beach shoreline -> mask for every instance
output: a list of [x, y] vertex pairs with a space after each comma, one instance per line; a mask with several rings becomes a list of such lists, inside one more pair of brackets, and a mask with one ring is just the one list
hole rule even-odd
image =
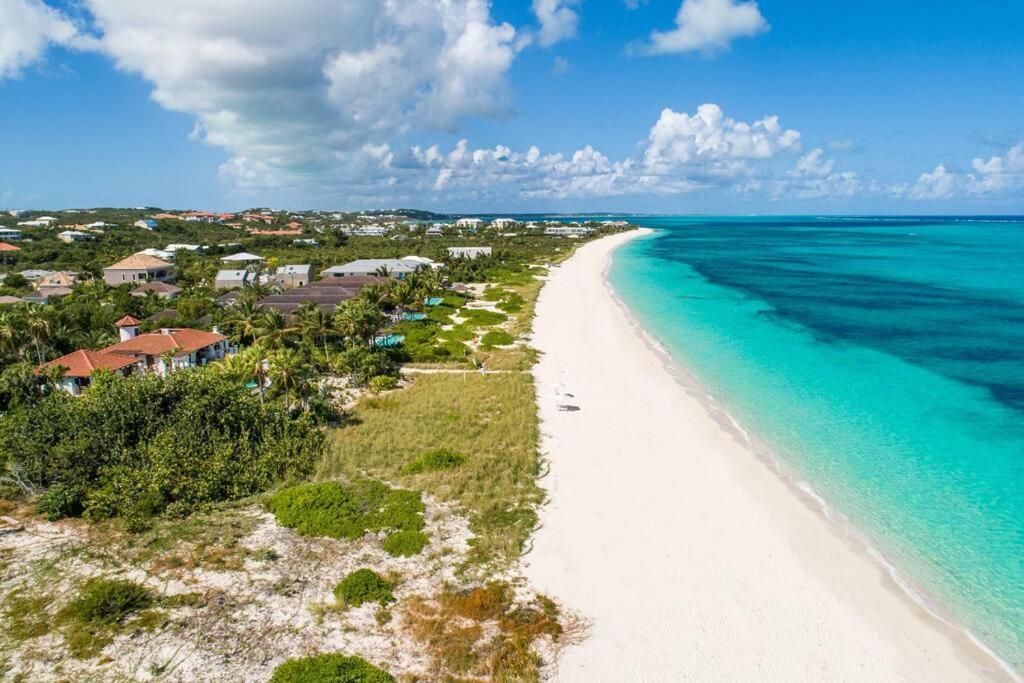
[[[526, 577], [592, 623], [587, 640], [566, 649], [553, 675], [558, 680], [798, 679], [863, 680], [1016, 680], [1001, 663], [968, 635], [916, 603], [865, 541], [827, 517], [825, 504], [752, 447], [751, 438], [723, 411], [711, 407], [698, 388], [643, 329], [611, 289], [606, 276], [613, 250], [645, 232], [636, 230], [588, 243], [552, 273], [538, 300], [534, 344], [543, 354], [534, 371], [544, 452], [551, 468], [543, 483], [551, 500], [541, 512], [541, 525], [525, 563]], [[560, 411], [554, 397], [558, 386], [573, 394], [580, 410]]]

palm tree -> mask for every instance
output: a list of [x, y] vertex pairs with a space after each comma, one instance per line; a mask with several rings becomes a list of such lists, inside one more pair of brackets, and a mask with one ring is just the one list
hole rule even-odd
[[242, 342], [248, 338], [252, 343], [256, 341], [263, 312], [261, 308], [254, 298], [248, 297], [242, 299], [238, 306], [234, 309], [228, 322], [235, 330]]
[[396, 281], [390, 289], [390, 299], [397, 309], [399, 317], [404, 313], [405, 309], [415, 304], [420, 298], [420, 287], [421, 281], [411, 276], [404, 280]]
[[374, 272], [374, 275], [381, 277], [390, 277], [392, 273], [391, 269], [384, 265], [380, 265]]
[[327, 339], [335, 332], [333, 314], [324, 308], [315, 304], [308, 307], [304, 303], [297, 313], [299, 320], [299, 328], [303, 337], [311, 342], [316, 339], [320, 340], [323, 350], [327, 352]]
[[299, 351], [292, 349], [284, 349], [273, 354], [269, 359], [268, 375], [272, 381], [272, 387], [284, 397], [286, 410], [290, 411], [292, 406], [291, 400], [294, 395], [304, 407], [315, 389], [311, 380], [312, 372]]
[[289, 327], [283, 314], [275, 308], [264, 309], [256, 322], [256, 338], [266, 342], [272, 348], [278, 348], [283, 346], [289, 334], [293, 333], [293, 328]]
[[358, 298], [348, 302], [337, 311], [335, 315], [337, 329], [347, 338], [360, 340], [368, 344], [384, 324], [384, 316], [379, 306], [369, 301]]
[[114, 339], [113, 334], [105, 330], [92, 328], [85, 330], [79, 331], [74, 337], [76, 344], [79, 348], [94, 349], [100, 349], [113, 343]]
[[51, 336], [53, 325], [47, 314], [42, 308], [33, 306], [27, 309], [24, 316], [26, 329], [32, 342], [35, 347], [39, 364], [44, 362], [43, 346], [48, 342]]
[[266, 350], [257, 344], [224, 359], [213, 366], [220, 372], [241, 383], [254, 381], [259, 394], [260, 402], [263, 403], [267, 382], [269, 365]]
[[14, 311], [0, 311], [0, 351], [13, 356], [19, 357], [23, 356], [23, 350], [22, 337], [24, 327], [20, 318]]

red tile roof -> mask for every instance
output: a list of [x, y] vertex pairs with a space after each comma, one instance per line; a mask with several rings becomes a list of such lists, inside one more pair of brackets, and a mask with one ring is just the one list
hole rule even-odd
[[181, 356], [206, 347], [226, 339], [225, 335], [187, 328], [180, 328], [139, 335], [131, 339], [106, 348], [105, 351], [122, 354], [130, 353], [154, 356], [159, 356], [172, 351], [175, 356]]
[[20, 251], [20, 248], [10, 244], [4, 242], [0, 242], [0, 251]]
[[45, 368], [61, 366], [67, 368], [63, 376], [83, 378], [91, 376], [98, 369], [115, 370], [129, 366], [137, 362], [136, 358], [130, 355], [114, 353], [104, 350], [90, 350], [80, 349], [37, 367], [35, 371], [37, 375]]
[[145, 254], [136, 253], [104, 269], [105, 270], [144, 270], [160, 268], [171, 267], [170, 263]]
[[130, 315], [126, 315], [114, 323], [116, 327], [137, 326], [142, 322]]
[[132, 293], [146, 293], [150, 292], [157, 293], [166, 293], [175, 294], [181, 292], [182, 289], [172, 284], [156, 281], [152, 281], [142, 285], [135, 289]]

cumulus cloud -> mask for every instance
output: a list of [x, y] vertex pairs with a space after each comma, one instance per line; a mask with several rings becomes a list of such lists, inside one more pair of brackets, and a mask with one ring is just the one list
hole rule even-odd
[[907, 188], [905, 194], [908, 198], [922, 200], [942, 200], [960, 197], [987, 197], [1003, 195], [1024, 190], [1024, 141], [1008, 149], [1003, 155], [992, 156], [988, 159], [976, 158], [971, 161], [971, 171], [961, 172], [951, 170], [944, 164], [939, 164], [933, 171], [922, 173], [913, 184]]
[[696, 52], [711, 53], [728, 48], [733, 40], [742, 37], [752, 37], [770, 30], [770, 26], [761, 13], [755, 0], [742, 1], [732, 0], [683, 0], [676, 17], [676, 28], [669, 31], [656, 31], [651, 34], [650, 42], [641, 48], [640, 52], [648, 54], [666, 54]]
[[365, 144], [378, 145], [410, 130], [432, 129], [454, 131], [466, 116], [504, 116], [510, 105], [506, 76], [518, 49], [516, 28], [492, 21], [487, 0], [294, 0], [284, 3], [273, 0], [164, 0], [159, 3], [140, 3], [135, 0], [85, 0], [99, 35], [99, 49], [112, 58], [120, 69], [141, 75], [154, 86], [152, 96], [162, 107], [195, 115], [201, 140], [228, 150], [232, 158], [221, 168], [222, 175], [243, 188], [325, 185], [364, 181], [369, 159], [359, 152]]
[[648, 144], [642, 161], [648, 170], [657, 174], [668, 174], [685, 166], [699, 166], [713, 174], [734, 176], [743, 173], [749, 166], [749, 161], [769, 159], [781, 151], [798, 148], [800, 140], [800, 132], [783, 129], [777, 116], [767, 116], [752, 123], [741, 122], [727, 117], [717, 104], [702, 104], [693, 115], [665, 108], [648, 135]]
[[532, 0], [532, 10], [540, 25], [540, 29], [537, 36], [539, 44], [545, 48], [563, 40], [577, 36], [580, 16], [576, 8], [582, 0]]
[[69, 44], [78, 34], [76, 27], [60, 13], [39, 0], [0, 0], [0, 80], [19, 77], [23, 69], [39, 61], [52, 44]]

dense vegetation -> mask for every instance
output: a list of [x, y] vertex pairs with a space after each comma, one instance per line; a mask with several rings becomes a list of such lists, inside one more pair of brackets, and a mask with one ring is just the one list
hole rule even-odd
[[394, 683], [394, 679], [391, 675], [360, 658], [335, 654], [327, 654], [290, 660], [281, 665], [275, 670], [270, 683]]
[[418, 492], [390, 488], [378, 481], [357, 480], [348, 485], [332, 482], [299, 485], [279, 491], [267, 500], [267, 508], [274, 513], [279, 524], [295, 529], [299, 534], [353, 540], [361, 538], [367, 531], [388, 533], [383, 542], [384, 549], [392, 554], [404, 556], [418, 553], [427, 542], [427, 536], [422, 533], [424, 505]]
[[392, 583], [384, 579], [371, 569], [362, 568], [346, 576], [335, 588], [333, 592], [339, 604], [348, 607], [357, 607], [365, 603], [374, 602], [382, 606], [395, 600], [392, 590]]
[[55, 391], [32, 406], [19, 406], [0, 417], [0, 456], [6, 469], [5, 482], [28, 492], [44, 492], [38, 505], [53, 518], [83, 513], [94, 518], [118, 516], [140, 525], [149, 517], [165, 511], [181, 514], [215, 502], [247, 496], [264, 490], [282, 478], [301, 477], [310, 471], [321, 455], [323, 436], [305, 419], [293, 419], [277, 403], [262, 403], [250, 390], [217, 372], [179, 372], [163, 380], [155, 376], [137, 377], [98, 376], [90, 390], [77, 399]]

